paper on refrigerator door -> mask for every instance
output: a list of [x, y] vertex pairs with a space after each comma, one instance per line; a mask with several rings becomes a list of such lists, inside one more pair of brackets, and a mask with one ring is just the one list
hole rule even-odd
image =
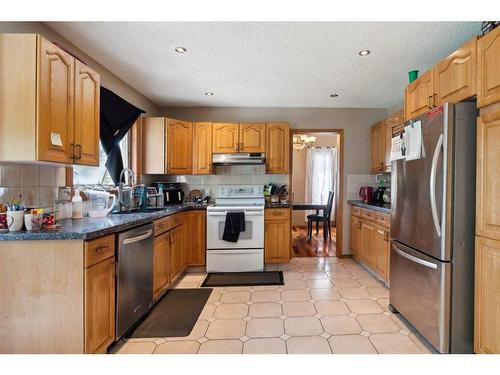
[[404, 149], [404, 136], [405, 138], [404, 132], [403, 134], [399, 134], [391, 138], [391, 153], [390, 158], [391, 162], [405, 158]]
[[422, 154], [422, 135], [421, 122], [417, 121], [411, 125], [405, 126], [405, 136], [406, 150], [405, 157], [407, 161], [420, 159]]

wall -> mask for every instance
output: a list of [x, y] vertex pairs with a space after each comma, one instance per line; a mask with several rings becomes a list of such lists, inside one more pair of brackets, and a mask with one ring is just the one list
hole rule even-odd
[[[305, 185], [307, 168], [306, 163], [306, 156], [307, 152], [306, 149], [300, 150], [296, 150], [294, 149], [292, 153], [293, 162], [292, 179], [292, 185], [291, 190], [293, 193], [293, 197], [294, 201], [299, 202], [305, 201]], [[337, 133], [311, 133], [309, 134], [305, 132], [301, 134], [311, 135], [316, 137], [315, 146], [318, 147], [337, 147]], [[302, 211], [292, 211], [292, 225], [305, 225], [306, 222], [305, 217], [305, 213]], [[335, 221], [335, 216], [332, 212], [332, 221]]]
[[[254, 121], [258, 122], [283, 121], [289, 122], [292, 128], [305, 129], [344, 129], [344, 154], [343, 187], [345, 192], [347, 185], [347, 176], [351, 174], [368, 174], [370, 162], [370, 146], [369, 127], [374, 123], [386, 117], [389, 113], [384, 109], [356, 108], [260, 108], [238, 107], [175, 107], [175, 108], [162, 108], [162, 114], [170, 117], [194, 121], [247, 122]], [[349, 254], [349, 211], [345, 194], [343, 205], [343, 254]]]

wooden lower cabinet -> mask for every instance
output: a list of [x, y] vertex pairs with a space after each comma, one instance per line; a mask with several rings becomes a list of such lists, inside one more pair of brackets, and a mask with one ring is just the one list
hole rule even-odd
[[373, 243], [372, 247], [373, 253], [373, 266], [378, 275], [384, 280], [388, 280], [389, 272], [389, 268], [390, 246], [389, 230], [384, 227], [379, 225], [375, 225], [373, 235], [372, 241]]
[[188, 211], [184, 213], [186, 260], [186, 266], [205, 266], [206, 262], [206, 210], [194, 210], [192, 211]]
[[[114, 251], [114, 241], [113, 243], [113, 252], [111, 257], [90, 265], [86, 268], [84, 273], [85, 281], [85, 353], [106, 353], [108, 346], [115, 341], [115, 307], [116, 299], [115, 295], [116, 285], [116, 265]], [[105, 243], [110, 241], [103, 241], [102, 238], [86, 243], [85, 251], [104, 251], [108, 248], [101, 244], [98, 246], [88, 246], [94, 242]], [[103, 237], [103, 239], [114, 238], [114, 236]]]
[[361, 224], [360, 245], [360, 258], [362, 262], [368, 265], [373, 268], [374, 263], [373, 246], [373, 238], [375, 230], [375, 225], [367, 220], [362, 220]]
[[173, 282], [184, 272], [186, 263], [184, 229], [184, 225], [180, 225], [170, 231], [170, 266], [171, 282]]
[[353, 215], [351, 216], [350, 225], [350, 248], [351, 252], [354, 257], [359, 257], [359, 247], [360, 243], [361, 227], [361, 219]]
[[155, 301], [170, 284], [170, 232], [166, 232], [155, 237], [154, 242], [153, 269], [153, 298]]
[[477, 353], [500, 353], [500, 246], [500, 241], [493, 240], [477, 236], [475, 250], [475, 304], [474, 351]]
[[266, 209], [265, 216], [264, 258], [265, 263], [288, 263], [290, 259], [291, 232], [290, 209]]

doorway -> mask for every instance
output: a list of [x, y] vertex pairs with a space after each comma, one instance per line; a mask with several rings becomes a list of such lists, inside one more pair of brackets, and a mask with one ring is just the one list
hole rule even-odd
[[[315, 257], [342, 256], [342, 201], [343, 193], [342, 189], [343, 151], [343, 129], [291, 129], [291, 164], [290, 187], [293, 209], [292, 214], [291, 253], [293, 257]], [[329, 192], [333, 192], [333, 200], [328, 206], [328, 198]], [[327, 216], [326, 234], [323, 228], [325, 224], [322, 219], [326, 213]], [[319, 207], [330, 207], [330, 210], [326, 209], [315, 210]], [[313, 210], [304, 209], [305, 206], [310, 206]]]

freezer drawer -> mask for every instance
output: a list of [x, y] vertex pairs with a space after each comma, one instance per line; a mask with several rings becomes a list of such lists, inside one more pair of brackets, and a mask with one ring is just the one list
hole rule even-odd
[[448, 353], [450, 349], [450, 296], [451, 264], [438, 261], [415, 250], [407, 247], [393, 240], [391, 246], [390, 283], [390, 304], [395, 308], [441, 353]]

